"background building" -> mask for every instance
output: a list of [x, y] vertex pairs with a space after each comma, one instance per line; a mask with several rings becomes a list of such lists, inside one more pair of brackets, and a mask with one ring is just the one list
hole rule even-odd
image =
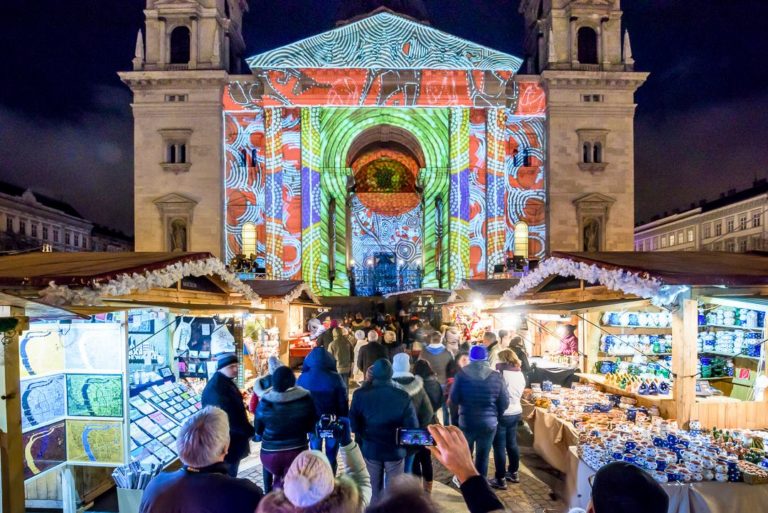
[[101, 228], [96, 229], [91, 221], [86, 220], [69, 204], [12, 184], [0, 181], [0, 251], [6, 252], [32, 250], [40, 250], [47, 245], [54, 251], [130, 251], [133, 246], [131, 238], [117, 232], [111, 232], [109, 245], [104, 242]]
[[628, 34], [622, 30], [620, 0], [522, 0], [520, 10], [526, 21], [526, 55], [521, 59], [456, 37], [425, 24], [426, 12], [420, 1], [346, 2], [336, 29], [246, 59], [252, 74], [238, 74], [243, 42], [240, 25], [247, 2], [234, 0], [191, 0], [182, 4], [147, 0], [146, 26], [137, 39], [133, 71], [119, 74], [134, 92], [135, 196], [136, 250], [145, 251], [208, 250], [229, 261], [240, 254], [253, 255], [270, 279], [303, 279], [317, 295], [352, 295], [369, 273], [417, 273], [419, 286], [451, 288], [464, 279], [485, 279], [509, 257], [538, 258], [553, 250], [631, 250], [634, 221], [634, 92], [648, 75], [634, 71]]
[[766, 210], [768, 206], [768, 182], [764, 179], [756, 181], [751, 188], [741, 191], [731, 190], [712, 201], [703, 201], [697, 206], [693, 205], [687, 210], [662, 217], [635, 227], [635, 251], [717, 251], [742, 252], [768, 249], [768, 233], [766, 229]]

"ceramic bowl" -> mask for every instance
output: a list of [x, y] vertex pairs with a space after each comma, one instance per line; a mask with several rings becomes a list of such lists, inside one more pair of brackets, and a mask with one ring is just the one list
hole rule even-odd
[[715, 475], [715, 479], [719, 482], [725, 482], [728, 480], [728, 476], [727, 473], [716, 473]]

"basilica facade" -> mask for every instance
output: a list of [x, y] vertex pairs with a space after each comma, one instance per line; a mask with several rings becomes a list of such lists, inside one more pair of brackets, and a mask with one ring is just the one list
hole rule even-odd
[[437, 30], [422, 15], [423, 9], [402, 9], [408, 2], [373, 2], [371, 11], [351, 14], [330, 31], [245, 59], [250, 73], [242, 73], [242, 15], [248, 4], [242, 0], [147, 0], [145, 29], [138, 35], [133, 70], [119, 74], [134, 92], [135, 144], [135, 230], [137, 251], [209, 251], [228, 261], [238, 255], [252, 256], [269, 279], [303, 280], [320, 296], [368, 295], [388, 291], [371, 289], [370, 275], [389, 272], [399, 280], [392, 288], [453, 287], [464, 279], [486, 279], [510, 258], [537, 259], [554, 250], [632, 250], [634, 217], [634, 93], [648, 75], [634, 71], [628, 33], [622, 30], [619, 0], [521, 0], [520, 11], [526, 22], [525, 38], [524, 57], [505, 54]]

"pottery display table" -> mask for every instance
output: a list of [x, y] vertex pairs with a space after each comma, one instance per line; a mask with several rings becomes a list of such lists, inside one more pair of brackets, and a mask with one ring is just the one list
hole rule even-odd
[[[720, 513], [764, 511], [768, 500], [768, 485], [750, 485], [743, 483], [705, 481], [692, 483], [667, 483], [662, 485], [670, 498], [668, 513]], [[591, 495], [591, 489], [587, 479], [596, 473], [578, 456], [577, 449], [574, 445], [568, 449], [568, 468], [566, 472], [566, 497], [570, 508], [578, 507], [586, 509]]]
[[534, 451], [552, 467], [562, 472], [567, 472], [569, 468], [569, 448], [578, 444], [578, 432], [572, 424], [541, 408], [536, 407], [533, 412], [533, 430], [534, 436], [533, 445]]

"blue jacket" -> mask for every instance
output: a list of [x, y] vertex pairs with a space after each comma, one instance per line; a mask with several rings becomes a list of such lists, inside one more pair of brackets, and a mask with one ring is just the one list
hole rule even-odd
[[459, 426], [463, 429], [496, 429], [499, 420], [509, 405], [509, 398], [506, 385], [500, 373], [491, 369], [487, 361], [476, 361], [470, 363], [457, 374], [451, 389], [450, 402], [459, 407]]
[[263, 495], [262, 490], [250, 480], [230, 477], [227, 473], [229, 466], [221, 462], [193, 471], [183, 468], [174, 472], [164, 472], [153, 478], [142, 495], [139, 513], [185, 513], [193, 511], [204, 511], [208, 513], [253, 513]]
[[336, 362], [326, 349], [318, 347], [313, 349], [305, 359], [302, 369], [302, 373], [297, 380], [297, 385], [309, 391], [315, 404], [318, 415], [327, 414], [332, 414], [338, 417], [346, 417], [349, 411], [347, 390], [341, 377], [336, 371]]
[[365, 458], [376, 461], [394, 461], [404, 458], [406, 454], [405, 449], [397, 445], [397, 428], [418, 428], [418, 422], [413, 404], [408, 393], [396, 386], [391, 380], [392, 370], [388, 360], [378, 360], [373, 367], [373, 382], [364, 385], [354, 392], [350, 414], [351, 428], [361, 446], [362, 452]]

